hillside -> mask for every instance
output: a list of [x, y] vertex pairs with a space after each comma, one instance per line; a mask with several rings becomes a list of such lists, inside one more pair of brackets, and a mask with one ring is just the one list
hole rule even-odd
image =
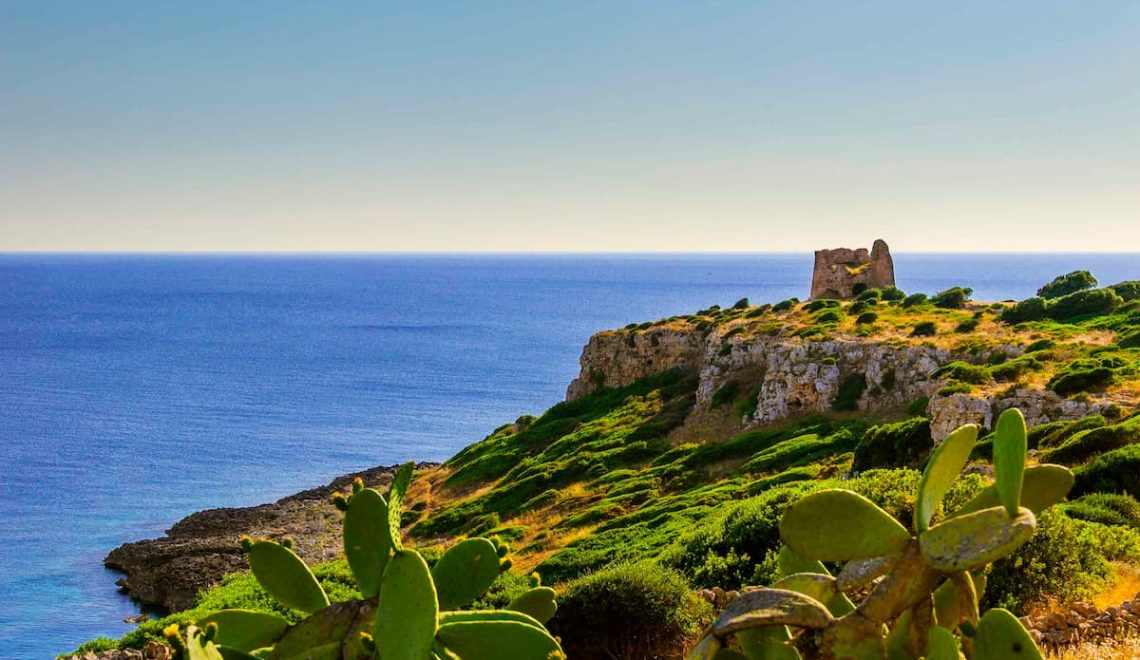
[[[971, 303], [967, 288], [931, 296], [873, 289], [848, 302], [825, 300], [752, 305], [747, 301], [596, 334], [581, 354], [581, 375], [569, 386], [566, 400], [537, 417], [521, 416], [438, 466], [421, 466], [408, 494], [405, 535], [429, 554], [463, 536], [488, 535], [511, 541], [515, 573], [535, 571], [565, 592], [568, 603], [551, 624], [566, 638], [582, 627], [573, 617], [574, 594], [600, 569], [642, 561], [677, 572], [689, 597], [676, 607], [680, 639], [698, 618], [688, 589], [703, 589], [706, 599], [720, 603], [719, 591], [772, 582], [780, 546], [777, 522], [786, 505], [808, 492], [837, 484], [862, 494], [907, 524], [920, 471], [932, 448], [955, 427], [972, 421], [989, 430], [1000, 411], [1017, 406], [1029, 420], [1030, 461], [1072, 466], [1077, 476], [1069, 501], [1043, 513], [1036, 538], [992, 569], [986, 601], [1024, 614], [1046, 613], [1059, 604], [1089, 599], [1099, 606], [1118, 605], [1140, 589], [1140, 482], [1135, 477], [1140, 462], [1140, 284], [1128, 284], [1015, 303]], [[234, 577], [199, 600], [216, 606], [255, 601], [256, 586]], [[991, 480], [987, 467], [968, 467], [947, 501], [961, 504]], [[316, 537], [298, 543], [307, 557], [335, 556], [336, 542]], [[160, 622], [151, 622], [130, 643], [139, 644]], [[983, 438], [974, 455], [985, 460], [988, 444]], [[335, 581], [337, 561], [324, 568]], [[678, 656], [682, 643], [660, 657]]]

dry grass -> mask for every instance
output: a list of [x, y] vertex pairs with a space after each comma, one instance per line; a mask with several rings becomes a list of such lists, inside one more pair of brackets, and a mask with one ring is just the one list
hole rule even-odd
[[1102, 644], [1085, 644], [1046, 652], [1044, 657], [1048, 660], [1127, 660], [1140, 658], [1140, 639], [1128, 639]]
[[1092, 602], [1100, 609], [1105, 609], [1114, 606], [1118, 606], [1125, 602], [1134, 598], [1140, 593], [1140, 567], [1117, 562], [1114, 566], [1116, 576], [1112, 584], [1104, 591], [1096, 596]]

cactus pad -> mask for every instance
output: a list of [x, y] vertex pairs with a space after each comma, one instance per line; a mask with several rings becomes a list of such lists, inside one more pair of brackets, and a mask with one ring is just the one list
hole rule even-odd
[[934, 570], [949, 573], [979, 568], [1014, 551], [1031, 537], [1036, 526], [1036, 521], [1031, 511], [1022, 507], [1017, 516], [1011, 520], [1003, 507], [994, 507], [944, 521], [930, 528], [919, 537], [922, 556]]
[[259, 584], [273, 597], [288, 607], [310, 613], [326, 607], [329, 603], [327, 596], [308, 566], [291, 550], [283, 545], [270, 541], [263, 540], [250, 544], [247, 551], [250, 567]]
[[380, 592], [373, 634], [380, 657], [386, 660], [424, 660], [430, 657], [432, 644], [438, 624], [438, 605], [435, 589], [427, 564], [419, 554], [412, 550], [400, 550], [387, 564]]
[[717, 652], [722, 646], [719, 640], [710, 633], [700, 640], [689, 653], [686, 657], [686, 660], [713, 660]]
[[391, 552], [390, 535], [388, 529], [389, 522], [387, 502], [376, 490], [365, 488], [355, 492], [349, 501], [343, 524], [343, 542], [346, 557], [362, 595], [366, 598], [375, 597], [379, 592], [382, 576]]
[[[499, 621], [477, 621], [450, 623], [439, 627], [438, 637], [445, 646], [465, 660], [554, 660], [565, 657], [557, 641], [545, 631], [523, 623], [503, 620]], [[382, 658], [388, 659], [381, 653]]]
[[798, 651], [791, 643], [792, 637], [786, 626], [772, 626], [755, 628], [739, 631], [736, 636], [737, 640], [746, 656], [754, 660], [802, 660]]
[[787, 508], [779, 524], [781, 539], [797, 554], [821, 561], [845, 561], [857, 559], [866, 559], [898, 553], [911, 537], [906, 528], [868, 499], [849, 490], [830, 489], [809, 494]]
[[915, 522], [918, 533], [922, 533], [927, 529], [936, 509], [964, 467], [975, 444], [978, 432], [978, 426], [970, 424], [959, 428], [944, 439], [934, 452], [928, 462], [919, 484], [915, 513]]
[[927, 633], [925, 660], [959, 660], [959, 649], [957, 639], [949, 630], [940, 626], [934, 626], [929, 629]]
[[477, 621], [512, 621], [529, 625], [541, 630], [545, 630], [541, 622], [523, 612], [508, 610], [469, 610], [465, 611], [440, 612], [440, 625]]
[[273, 658], [280, 658], [347, 659], [362, 660], [372, 655], [360, 642], [360, 633], [368, 631], [376, 606], [367, 601], [346, 601], [333, 604], [292, 626], [274, 647]]
[[440, 610], [451, 610], [470, 603], [484, 593], [499, 575], [500, 561], [495, 547], [489, 540], [481, 538], [471, 538], [458, 543], [445, 552], [432, 569], [431, 574], [436, 587]]
[[974, 643], [974, 660], [1042, 660], [1042, 656], [1028, 632], [1009, 611], [1002, 609], [992, 609], [980, 618]]
[[712, 625], [711, 630], [717, 636], [723, 638], [738, 631], [760, 626], [789, 625], [803, 628], [820, 629], [824, 628], [834, 619], [829, 611], [818, 601], [808, 596], [792, 591], [780, 589], [761, 588], [743, 593], [732, 601], [721, 613]]
[[831, 574], [820, 561], [807, 558], [797, 554], [787, 546], [783, 545], [778, 553], [777, 562], [777, 574], [780, 578], [799, 573], [816, 573], [826, 575]]
[[997, 422], [993, 444], [993, 459], [997, 492], [1000, 500], [1010, 517], [1015, 517], [1020, 507], [1024, 466], [1027, 449], [1027, 431], [1024, 417], [1018, 409], [1010, 408], [1002, 413]]
[[[1046, 508], [1063, 500], [1074, 484], [1074, 474], [1067, 468], [1059, 465], [1047, 464], [1028, 466], [1024, 471], [1020, 498], [1022, 507], [1029, 509], [1036, 515]], [[973, 498], [949, 516], [953, 517], [1000, 505], [997, 484], [991, 484], [982, 490]]]
[[774, 589], [784, 589], [806, 595], [822, 603], [828, 603], [840, 594], [836, 584], [836, 579], [830, 576], [813, 573], [798, 573], [783, 578], [770, 585]]
[[516, 597], [508, 604], [507, 609], [523, 613], [532, 617], [540, 622], [545, 623], [551, 619], [557, 610], [554, 590], [548, 587], [534, 587]]
[[836, 587], [843, 592], [852, 591], [868, 584], [877, 578], [887, 574], [893, 565], [891, 558], [885, 557], [877, 557], [875, 558], [855, 560], [846, 563], [836, 578]]
[[218, 634], [215, 641], [219, 644], [246, 652], [273, 645], [284, 633], [290, 623], [277, 615], [242, 609], [228, 609], [213, 613], [197, 622], [204, 627], [211, 623], [218, 624]]
[[401, 512], [403, 501], [410, 483], [414, 467], [413, 463], [409, 462], [400, 466], [393, 479], [387, 496], [389, 545], [397, 552], [403, 549], [401, 534]]

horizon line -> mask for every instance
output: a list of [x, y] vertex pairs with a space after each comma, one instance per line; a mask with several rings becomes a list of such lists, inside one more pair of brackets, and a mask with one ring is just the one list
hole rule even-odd
[[[0, 256], [183, 256], [219, 257], [234, 256], [269, 257], [309, 256], [315, 257], [424, 256], [513, 256], [517, 257], [632, 256], [741, 256], [764, 255], [813, 255], [816, 250], [711, 251], [577, 251], [471, 250], [467, 251], [429, 250], [418, 251], [406, 250], [378, 251], [342, 250], [115, 250], [0, 250]], [[995, 250], [892, 250], [891, 255], [1023, 255], [1027, 256], [1058, 255], [1140, 255], [1140, 250], [1074, 250], [1070, 251], [1018, 250], [999, 251]]]

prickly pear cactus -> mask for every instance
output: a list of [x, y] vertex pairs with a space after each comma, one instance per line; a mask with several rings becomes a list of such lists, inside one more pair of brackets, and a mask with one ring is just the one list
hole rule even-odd
[[[1015, 551], [1031, 537], [1036, 527], [1035, 513], [1062, 500], [1074, 483], [1069, 469], [1054, 465], [1026, 466], [1026, 424], [1020, 411], [1011, 408], [1001, 415], [996, 425], [993, 450], [996, 481], [964, 505], [934, 522], [943, 499], [967, 463], [979, 431], [971, 424], [954, 431], [931, 455], [916, 492], [915, 531], [909, 531], [870, 501], [851, 491], [832, 489], [809, 494], [786, 509], [779, 528], [784, 546], [778, 560], [780, 579], [769, 587], [747, 589], [726, 607], [688, 656], [689, 660], [800, 658], [794, 636], [809, 634], [820, 658], [835, 660], [956, 660], [962, 656], [976, 660], [1041, 659], [1041, 653], [1016, 617], [1002, 608], [980, 613], [978, 604], [985, 587], [987, 565]], [[821, 562], [845, 562], [834, 578]], [[856, 592], [868, 594], [856, 605], [850, 599]]]
[[553, 590], [540, 586], [534, 575], [531, 589], [517, 597], [505, 610], [459, 610], [481, 596], [502, 572], [510, 569], [509, 547], [496, 539], [468, 538], [449, 549], [431, 570], [418, 552], [403, 545], [400, 536], [400, 509], [414, 469], [410, 462], [400, 467], [386, 496], [355, 481], [351, 496], [334, 495], [334, 503], [344, 514], [344, 545], [346, 557], [364, 600], [331, 603], [310, 569], [292, 550], [290, 541], [242, 539], [253, 573], [260, 585], [280, 603], [310, 615], [294, 625], [276, 615], [237, 609], [219, 611], [184, 629], [173, 626], [165, 632], [179, 660], [237, 660], [248, 658], [335, 660], [484, 660], [554, 660], [564, 658], [559, 643], [543, 626], [556, 610]]

